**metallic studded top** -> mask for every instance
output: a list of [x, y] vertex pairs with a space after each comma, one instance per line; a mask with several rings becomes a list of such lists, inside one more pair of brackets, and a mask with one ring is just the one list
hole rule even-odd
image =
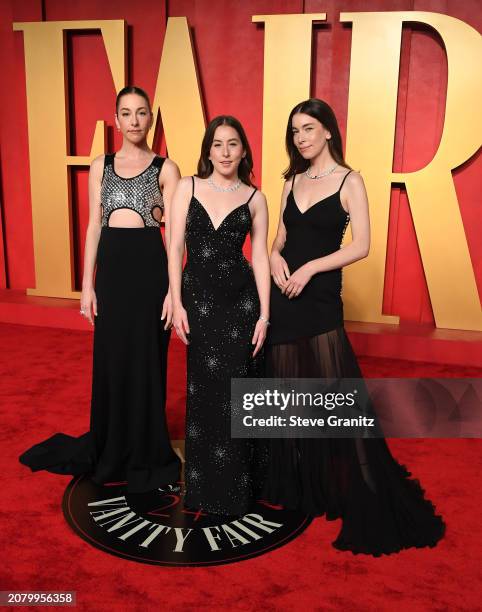
[[102, 222], [102, 226], [108, 226], [110, 215], [115, 211], [121, 209], [130, 209], [139, 214], [143, 220], [146, 227], [159, 227], [160, 223], [154, 216], [155, 208], [159, 209], [159, 218], [161, 218], [164, 206], [163, 199], [158, 180], [161, 169], [165, 159], [156, 155], [149, 166], [142, 172], [136, 176], [129, 178], [123, 178], [116, 174], [114, 167], [114, 160], [115, 154], [105, 154], [104, 171], [101, 188]]

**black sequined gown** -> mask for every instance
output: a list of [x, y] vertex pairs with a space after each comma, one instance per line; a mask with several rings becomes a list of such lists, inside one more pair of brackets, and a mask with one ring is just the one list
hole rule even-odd
[[[395, 552], [408, 547], [434, 546], [444, 533], [444, 523], [440, 516], [436, 515], [432, 503], [426, 499], [418, 481], [409, 478], [409, 471], [394, 459], [384, 439], [345, 439], [285, 438], [270, 440], [268, 468], [263, 489], [263, 498], [291, 509], [300, 509], [312, 515], [324, 515], [330, 520], [342, 518], [342, 528], [333, 545], [340, 550], [377, 555]], [[315, 274], [298, 297], [289, 300], [272, 282], [270, 326], [267, 342], [267, 375], [277, 378], [360, 378], [362, 374], [343, 325], [342, 269]], [[303, 213], [298, 208], [292, 186], [283, 215], [287, 235], [282, 253], [291, 273], [307, 262], [328, 255], [340, 248], [349, 217], [341, 205], [340, 193], [348, 172], [343, 179], [337, 192], [316, 203]]]
[[[19, 460], [35, 471], [44, 469], [54, 473], [75, 475], [89, 473], [96, 483], [127, 481], [128, 492], [140, 493], [149, 491], [178, 480], [180, 473], [180, 461], [170, 445], [165, 416], [167, 352], [170, 333], [163, 330], [161, 318], [163, 301], [168, 289], [167, 259], [158, 221], [163, 207], [162, 194], [159, 187], [159, 173], [165, 160], [157, 155], [143, 172], [133, 178], [124, 178], [116, 174], [113, 155], [106, 155], [101, 189], [102, 227], [97, 253], [95, 288], [98, 306], [98, 315], [95, 320], [90, 430], [78, 438], [59, 433], [27, 450]], [[124, 208], [136, 212], [144, 222], [144, 227], [111, 227], [108, 220], [115, 211]]]
[[252, 357], [253, 347], [251, 341], [259, 313], [259, 299], [252, 269], [241, 250], [252, 223], [248, 200], [229, 213], [218, 227], [214, 227], [206, 210], [194, 194], [195, 181], [193, 176], [193, 194], [189, 207], [186, 224], [186, 242], [188, 257], [183, 273], [182, 299], [188, 315], [190, 331], [187, 359], [187, 386], [185, 466], [186, 506], [217, 514], [238, 515], [248, 510], [254, 500], [253, 465], [253, 441], [231, 438], [230, 423], [230, 403], [231, 379], [257, 375], [258, 359]]

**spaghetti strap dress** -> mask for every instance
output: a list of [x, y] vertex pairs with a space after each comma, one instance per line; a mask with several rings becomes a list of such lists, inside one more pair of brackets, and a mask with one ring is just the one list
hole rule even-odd
[[261, 360], [257, 355], [254, 359], [251, 341], [260, 310], [258, 295], [252, 268], [242, 253], [243, 245], [252, 225], [249, 203], [256, 192], [254, 188], [249, 200], [233, 209], [216, 228], [204, 206], [195, 196], [195, 180], [192, 176], [193, 190], [186, 221], [187, 262], [183, 271], [182, 288], [182, 300], [187, 312], [190, 330], [187, 352], [187, 385], [185, 463], [185, 506], [220, 515], [240, 515], [249, 510], [255, 500], [257, 484], [255, 446], [253, 440], [231, 438], [231, 378], [255, 377], [259, 375]]
[[[325, 515], [328, 520], [342, 519], [341, 530], [333, 544], [337, 549], [380, 556], [411, 547], [435, 546], [444, 534], [445, 526], [441, 517], [436, 514], [433, 504], [426, 498], [420, 484], [392, 455], [384, 439], [348, 438], [284, 438], [269, 440], [268, 445], [268, 466], [263, 487], [263, 497], [272, 503], [302, 510], [314, 516]], [[273, 282], [271, 292], [271, 324], [267, 340], [266, 359], [267, 375], [274, 378], [361, 378], [362, 374], [343, 324], [342, 269], [336, 269], [315, 274], [297, 298], [288, 299]], [[295, 176], [283, 215], [287, 240], [281, 253], [291, 273], [307, 262], [333, 253], [340, 248], [350, 217], [341, 204], [340, 192], [350, 171], [344, 176], [337, 191], [316, 203], [303, 213], [297, 205], [294, 193]]]
[[[59, 432], [21, 454], [20, 461], [34, 471], [45, 470], [60, 474], [89, 474], [95, 483], [126, 482], [130, 493], [144, 493], [177, 481], [180, 475], [180, 461], [170, 445], [165, 415], [167, 357], [170, 332], [164, 330], [161, 318], [163, 302], [168, 289], [167, 258], [160, 230], [163, 201], [159, 185], [159, 175], [165, 159], [157, 155], [143, 172], [132, 178], [120, 177], [115, 170], [115, 155], [106, 155], [101, 187], [102, 227], [97, 253], [95, 286], [99, 314], [95, 317], [90, 430], [78, 438]], [[109, 218], [116, 211], [124, 208], [136, 212], [144, 222], [144, 227], [109, 227]]]

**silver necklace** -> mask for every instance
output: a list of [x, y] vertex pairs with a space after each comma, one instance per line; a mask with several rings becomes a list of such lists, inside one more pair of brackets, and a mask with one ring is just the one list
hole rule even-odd
[[210, 175], [207, 180], [208, 184], [216, 191], [221, 192], [233, 192], [237, 190], [241, 185], [241, 180], [239, 177], [236, 182], [231, 185], [227, 187], [223, 187], [218, 185], [213, 181], [212, 176], [213, 175]]
[[310, 168], [308, 168], [305, 172], [305, 174], [308, 178], [313, 180], [322, 178], [334, 172], [334, 171], [338, 166], [338, 164], [335, 164], [334, 166], [324, 171], [317, 175], [311, 175], [309, 172]]

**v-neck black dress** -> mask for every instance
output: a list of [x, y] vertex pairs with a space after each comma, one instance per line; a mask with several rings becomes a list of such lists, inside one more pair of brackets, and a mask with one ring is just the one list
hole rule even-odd
[[[343, 326], [343, 304], [341, 296], [342, 284], [342, 269], [336, 269], [316, 274], [305, 287], [298, 297], [289, 300], [272, 281], [269, 344], [275, 344], [287, 342], [303, 337], [311, 337]], [[281, 254], [286, 261], [291, 274], [307, 262], [331, 254], [339, 249], [349, 220], [349, 214], [341, 207], [340, 192], [347, 175], [345, 175], [338, 191], [319, 201], [303, 213], [298, 209], [292, 189], [288, 195], [287, 202], [283, 215], [283, 221], [287, 231], [287, 238]]]
[[254, 473], [258, 465], [254, 455], [256, 447], [253, 440], [231, 438], [231, 378], [257, 377], [260, 363], [258, 355], [254, 359], [251, 341], [260, 310], [259, 300], [253, 270], [243, 254], [243, 245], [252, 225], [249, 202], [257, 189], [254, 189], [249, 200], [231, 211], [216, 229], [203, 204], [195, 197], [193, 177], [193, 191], [186, 222], [187, 262], [183, 272], [182, 299], [187, 312], [190, 330], [187, 352], [187, 390], [185, 456], [185, 505], [210, 513], [226, 515], [241, 515], [250, 509], [255, 499], [257, 480]]
[[[396, 552], [404, 548], [434, 546], [443, 535], [445, 527], [430, 501], [426, 499], [418, 481], [410, 478], [408, 470], [394, 459], [384, 439], [350, 438], [286, 438], [268, 440], [268, 465], [262, 492], [263, 499], [293, 509], [300, 509], [312, 515], [325, 515], [328, 520], [342, 518], [342, 526], [333, 546], [341, 550], [378, 555]], [[266, 355], [267, 375], [274, 378], [363, 378], [359, 366], [343, 325], [342, 269], [315, 274], [298, 297], [289, 300], [273, 282], [271, 293], [270, 327]], [[284, 248], [282, 252], [291, 273], [307, 262], [338, 251], [350, 217], [341, 204], [340, 193], [349, 171], [343, 179], [337, 192], [320, 201], [303, 213], [298, 209], [292, 189], [288, 196], [283, 218], [287, 234]]]

